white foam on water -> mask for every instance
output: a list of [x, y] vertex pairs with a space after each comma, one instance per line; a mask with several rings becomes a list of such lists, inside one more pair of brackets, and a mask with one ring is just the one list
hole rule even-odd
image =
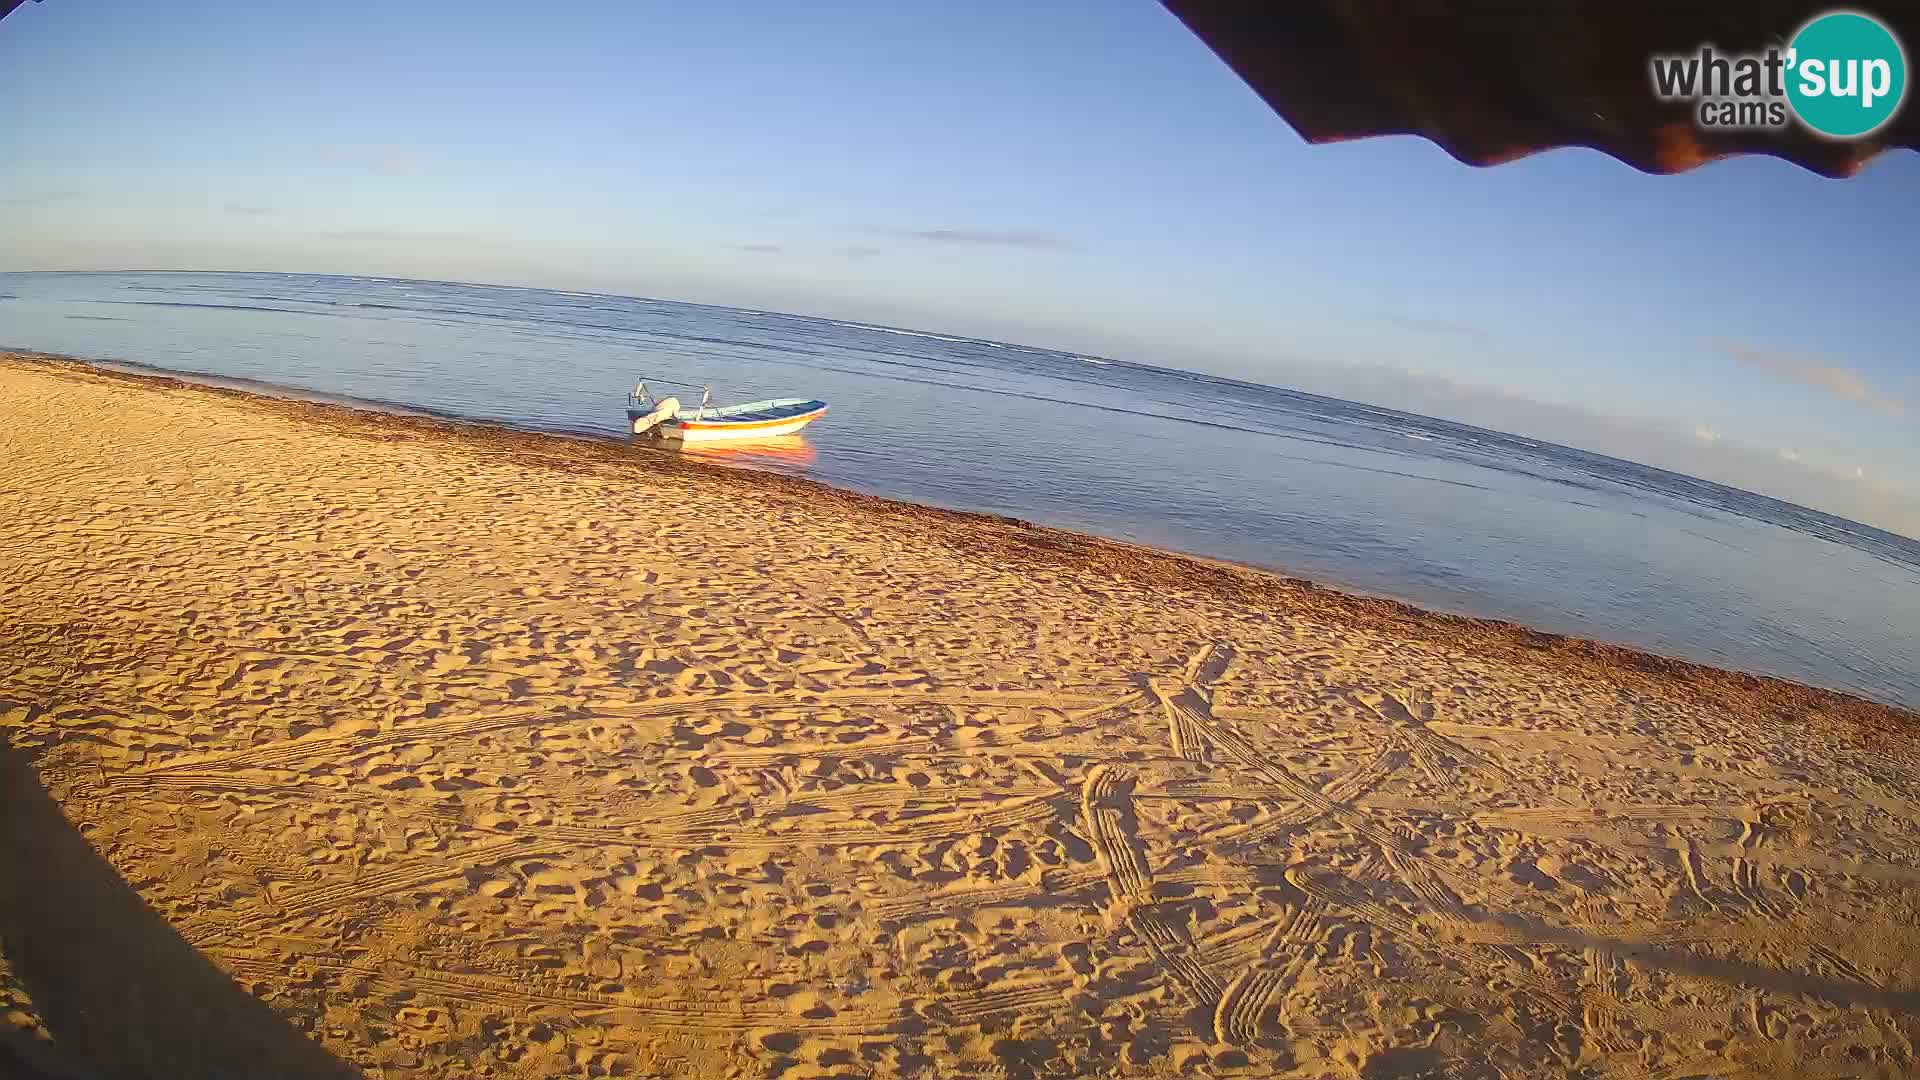
[[985, 345], [999, 349], [1003, 346], [968, 338], [954, 337], [924, 332], [912, 331], [863, 324], [836, 322], [832, 325], [897, 335], [960, 343]]

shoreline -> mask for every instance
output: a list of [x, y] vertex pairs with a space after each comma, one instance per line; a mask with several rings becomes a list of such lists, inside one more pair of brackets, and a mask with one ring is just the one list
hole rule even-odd
[[630, 446], [260, 396], [61, 360], [0, 358], [0, 820], [0, 1056], [61, 1075], [524, 1077], [924, 1075], [1278, 1076], [1381, 1075], [1777, 1075], [1840, 1045], [1854, 1055], [1813, 1076], [1911, 1076], [1920, 1029], [1920, 716], [1843, 695], [1338, 592], [1289, 578], [993, 517], [922, 507]]
[[1323, 584], [1278, 571], [1107, 538], [985, 512], [956, 510], [871, 495], [784, 473], [692, 460], [668, 450], [636, 446], [612, 436], [537, 432], [380, 402], [340, 399], [262, 384], [262, 390], [285, 391], [285, 396], [222, 384], [244, 382], [176, 373], [119, 361], [100, 361], [21, 350], [0, 350], [0, 368], [17, 363], [159, 390], [199, 393], [286, 418], [329, 425], [333, 430], [379, 440], [438, 440], [450, 449], [484, 449], [560, 470], [590, 466], [705, 478], [793, 496], [823, 498], [926, 527], [956, 526], [964, 538], [955, 546], [977, 551], [1004, 544], [1020, 556], [1058, 567], [1088, 569], [1150, 584], [1174, 583], [1226, 599], [1275, 602], [1390, 623], [1403, 632], [1454, 645], [1447, 632], [1473, 637], [1472, 644], [1684, 679], [1706, 690], [1758, 693], [1784, 711], [1835, 706], [1858, 722], [1904, 721], [1920, 732], [1920, 712], [1853, 693], [1795, 682], [1787, 678], [1720, 668], [1599, 640], [1535, 629], [1520, 623], [1425, 608], [1409, 602]]

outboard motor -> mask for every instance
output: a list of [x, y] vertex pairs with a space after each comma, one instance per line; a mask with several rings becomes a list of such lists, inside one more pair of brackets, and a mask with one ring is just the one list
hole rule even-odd
[[661, 424], [676, 417], [681, 405], [677, 398], [668, 397], [656, 403], [650, 412], [642, 414], [636, 409], [629, 410], [633, 433], [637, 435], [646, 433]]

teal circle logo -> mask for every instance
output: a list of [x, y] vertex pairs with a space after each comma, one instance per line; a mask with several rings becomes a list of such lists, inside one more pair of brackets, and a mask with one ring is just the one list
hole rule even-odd
[[1787, 62], [1786, 94], [1790, 105], [1803, 124], [1817, 133], [1838, 139], [1850, 139], [1868, 135], [1890, 121], [1903, 103], [1908, 78], [1905, 51], [1890, 29], [1872, 16], [1841, 10], [1816, 17], [1801, 28], [1790, 43]]

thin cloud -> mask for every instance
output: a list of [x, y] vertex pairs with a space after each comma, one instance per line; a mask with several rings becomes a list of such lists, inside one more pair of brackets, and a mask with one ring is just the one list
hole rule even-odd
[[1695, 428], [1693, 434], [1696, 439], [1705, 443], [1714, 443], [1720, 441], [1723, 436], [1718, 432], [1706, 425], [1700, 425]]
[[383, 175], [395, 176], [411, 174], [420, 170], [430, 163], [430, 157], [421, 151], [404, 146], [385, 144], [382, 145], [328, 146], [320, 148], [319, 155], [323, 160], [364, 168]]
[[484, 236], [464, 233], [373, 229], [327, 230], [314, 234], [324, 239], [338, 241], [401, 245], [405, 246], [426, 244], [443, 245], [462, 245], [470, 248], [495, 249], [507, 246], [504, 242]]
[[37, 206], [78, 199], [82, 193], [75, 191], [50, 191], [31, 194], [0, 198], [0, 205], [15, 206]]
[[1386, 321], [1403, 328], [1424, 332], [1466, 337], [1481, 341], [1490, 340], [1494, 335], [1492, 330], [1483, 326], [1440, 319], [1417, 317], [1400, 314], [1386, 315]]
[[834, 254], [847, 259], [861, 259], [876, 256], [882, 253], [882, 249], [876, 247], [857, 245], [848, 245], [834, 249]]
[[1777, 455], [1782, 462], [1798, 464], [1801, 460], [1801, 455], [1797, 450], [1790, 448], [1783, 447], [1778, 449]]
[[763, 243], [753, 243], [736, 245], [737, 250], [758, 254], [777, 254], [783, 252], [784, 248], [780, 245]]
[[418, 151], [397, 147], [388, 147], [381, 150], [373, 159], [372, 168], [377, 172], [392, 175], [400, 175], [414, 172], [424, 167], [429, 161], [428, 156]]
[[274, 213], [271, 207], [243, 205], [229, 203], [224, 206], [225, 213], [237, 215], [256, 216]]
[[882, 226], [867, 225], [858, 227], [858, 231], [931, 243], [983, 246], [997, 246], [1039, 250], [1076, 251], [1076, 245], [1068, 238], [1056, 233], [1031, 229], [955, 228], [905, 229]]
[[1903, 417], [1906, 411], [1904, 401], [1882, 391], [1857, 371], [1818, 358], [1761, 349], [1730, 341], [1711, 341], [1708, 346], [1744, 365], [1766, 372], [1778, 378], [1800, 383], [1891, 417]]

